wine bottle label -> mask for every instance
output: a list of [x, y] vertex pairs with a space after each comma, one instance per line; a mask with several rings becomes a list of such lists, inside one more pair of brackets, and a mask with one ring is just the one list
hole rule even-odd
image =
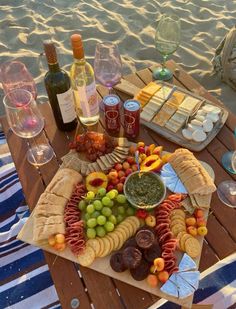
[[73, 93], [71, 87], [70, 89], [63, 93], [59, 94], [57, 94], [57, 97], [62, 117], [64, 123], [69, 123], [73, 121], [76, 117], [76, 114], [73, 99]]
[[80, 107], [82, 111], [83, 115], [83, 117], [89, 117], [97, 115], [99, 111], [98, 101], [97, 98], [96, 87], [95, 80], [94, 82], [87, 86], [79, 87], [77, 88], [79, 95]]

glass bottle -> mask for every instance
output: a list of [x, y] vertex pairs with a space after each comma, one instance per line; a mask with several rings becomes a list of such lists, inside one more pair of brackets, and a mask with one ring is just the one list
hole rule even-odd
[[71, 131], [75, 129], [77, 125], [77, 119], [74, 104], [73, 92], [72, 91], [70, 79], [67, 73], [59, 67], [55, 46], [53, 42], [49, 41], [44, 41], [44, 48], [48, 64], [49, 71], [46, 74], [44, 80], [46, 89], [53, 112], [58, 129], [65, 131]]
[[71, 41], [74, 59], [73, 63], [70, 70], [70, 76], [73, 90], [74, 94], [74, 98], [77, 116], [78, 116], [82, 124], [89, 126], [93, 125], [97, 123], [99, 119], [99, 106], [97, 97], [95, 80], [94, 71], [92, 67], [86, 60], [84, 56], [84, 52], [82, 38], [79, 34], [75, 34], [71, 36]]

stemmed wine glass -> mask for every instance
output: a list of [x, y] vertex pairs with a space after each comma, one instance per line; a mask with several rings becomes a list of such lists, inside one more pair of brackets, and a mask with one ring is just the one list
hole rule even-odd
[[164, 81], [172, 79], [173, 74], [170, 70], [166, 68], [165, 64], [167, 59], [169, 55], [173, 54], [177, 49], [180, 43], [180, 30], [181, 30], [179, 17], [175, 15], [170, 15], [164, 14], [161, 18], [156, 29], [155, 40], [156, 49], [162, 54], [163, 60], [162, 67], [158, 68], [153, 71], [153, 78], [156, 80], [164, 80]]
[[120, 81], [122, 74], [122, 64], [121, 59], [117, 45], [114, 44], [110, 42], [105, 42], [101, 43], [98, 43], [96, 46], [94, 66], [95, 76], [97, 81], [109, 89], [109, 93], [111, 93], [112, 87], [120, 82]]
[[[220, 183], [217, 189], [217, 192], [218, 196], [223, 203], [228, 206], [234, 208], [236, 208], [236, 181], [232, 180], [227, 180]], [[222, 160], [223, 165], [227, 170], [233, 174], [236, 174], [236, 151], [230, 151], [232, 152], [228, 152], [223, 155]]]
[[[40, 134], [44, 127], [44, 120], [31, 93], [24, 89], [15, 89], [7, 92], [3, 100], [6, 112], [7, 119], [10, 127], [15, 134], [20, 137], [28, 139], [28, 140], [35, 137]], [[42, 165], [50, 161], [54, 155], [52, 147], [47, 144], [37, 144], [32, 147], [30, 146], [27, 152], [27, 158], [29, 162], [34, 165]]]
[[19, 89], [17, 88], [28, 90], [32, 94], [34, 99], [36, 100], [37, 95], [37, 91], [35, 83], [33, 78], [29, 71], [27, 69], [24, 63], [21, 62], [17, 60], [11, 60], [13, 61], [8, 61], [1, 64], [0, 69], [0, 80], [3, 86], [4, 93], [6, 94], [10, 91], [14, 89]]

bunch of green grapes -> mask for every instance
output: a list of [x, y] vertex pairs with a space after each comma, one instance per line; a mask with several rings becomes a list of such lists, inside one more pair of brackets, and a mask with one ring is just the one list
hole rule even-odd
[[78, 205], [79, 209], [81, 210], [83, 215], [83, 219], [85, 223], [87, 237], [91, 239], [97, 237], [104, 237], [108, 232], [112, 232], [117, 224], [124, 220], [125, 216], [130, 216], [135, 214], [135, 210], [129, 205], [124, 194], [118, 194], [118, 191], [114, 189], [108, 192], [104, 188], [100, 188], [96, 195], [91, 191], [87, 192], [85, 199], [80, 201]]

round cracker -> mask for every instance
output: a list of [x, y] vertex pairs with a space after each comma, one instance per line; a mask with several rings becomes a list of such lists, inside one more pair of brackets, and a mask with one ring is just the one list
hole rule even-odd
[[100, 257], [104, 257], [108, 255], [110, 251], [111, 247], [111, 243], [106, 237], [106, 236], [102, 238], [101, 239], [104, 244], [104, 249], [100, 256]]
[[184, 219], [185, 217], [185, 212], [181, 209], [176, 209], [172, 210], [170, 214], [170, 219], [173, 215], [177, 215], [177, 214], [183, 217]]
[[92, 264], [95, 258], [95, 253], [94, 249], [90, 246], [86, 246], [85, 250], [80, 254], [77, 256], [78, 260], [78, 263], [83, 266], [87, 266], [86, 267]]
[[183, 235], [180, 240], [180, 249], [185, 252], [185, 243], [187, 239], [193, 237], [189, 234], [187, 233]]
[[141, 225], [140, 220], [135, 216], [130, 216], [128, 217], [124, 220], [129, 221], [130, 221], [134, 223], [136, 227], [137, 230]]
[[192, 237], [190, 238], [188, 238], [185, 242], [185, 250], [188, 255], [192, 258], [195, 258], [200, 255], [201, 251], [201, 248], [199, 242], [196, 238]]
[[102, 252], [103, 254], [104, 248], [104, 244], [102, 240], [102, 238], [98, 237], [97, 239], [100, 245], [100, 250], [97, 256], [97, 257], [101, 257]]
[[184, 226], [185, 228], [186, 226], [184, 220], [176, 219], [170, 222], [170, 228], [171, 228], [176, 225], [179, 224]]
[[129, 238], [129, 230], [121, 225], [119, 225], [116, 229], [116, 230], [121, 232], [123, 235], [124, 241]]
[[110, 250], [108, 254], [109, 254], [114, 250], [115, 244], [113, 239], [108, 233], [105, 237], [109, 240], [110, 244]]
[[171, 229], [171, 231], [175, 237], [176, 237], [178, 233], [182, 231], [186, 231], [186, 227], [181, 224], [178, 223], [174, 225]]
[[99, 253], [101, 248], [100, 243], [97, 238], [93, 239], [89, 239], [86, 243], [87, 246], [90, 246], [94, 249], [96, 257], [97, 257]]
[[113, 240], [114, 244], [114, 250], [117, 250], [118, 246], [119, 248], [120, 243], [120, 239], [116, 233], [112, 232], [108, 234]]
[[116, 249], [119, 250], [121, 248], [126, 240], [125, 236], [123, 232], [122, 230], [122, 232], [120, 231], [115, 230], [115, 232], [113, 233], [117, 234], [117, 235], [119, 238], [119, 247]]
[[133, 229], [133, 236], [135, 234], [138, 229], [140, 225], [139, 221], [139, 219], [137, 223], [137, 221], [132, 219], [133, 218], [129, 219], [129, 217], [124, 221], [132, 225]]
[[184, 222], [185, 222], [185, 218], [177, 214], [172, 216], [171, 217], [171, 221], [173, 221], [177, 219], [182, 220]]
[[133, 225], [129, 222], [125, 221], [127, 222], [122, 222], [122, 227], [125, 228], [128, 234], [128, 238], [132, 236], [135, 232], [134, 231]]

